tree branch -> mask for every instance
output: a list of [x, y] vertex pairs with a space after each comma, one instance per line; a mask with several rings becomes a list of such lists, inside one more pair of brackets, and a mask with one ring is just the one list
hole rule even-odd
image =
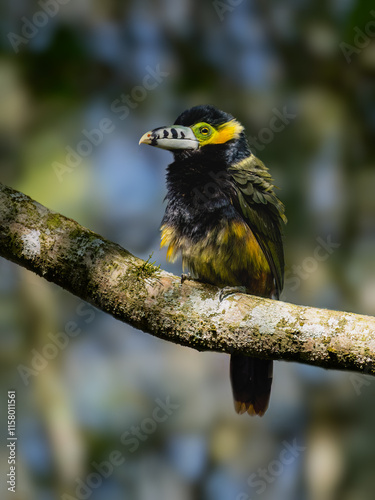
[[118, 245], [83, 227], [73, 220], [51, 211], [23, 194], [0, 184], [0, 255], [55, 283], [98, 308], [135, 327], [163, 339], [199, 350], [208, 350], [229, 353], [237, 352], [267, 358], [302, 362], [324, 367], [360, 371], [375, 375], [375, 318], [355, 314], [295, 305], [243, 294], [232, 295], [220, 302], [217, 287], [188, 280], [181, 284], [181, 279], [137, 258]]

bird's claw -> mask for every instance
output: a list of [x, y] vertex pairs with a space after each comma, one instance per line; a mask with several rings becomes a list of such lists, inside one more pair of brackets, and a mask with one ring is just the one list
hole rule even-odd
[[219, 293], [219, 301], [221, 302], [229, 296], [236, 293], [246, 293], [246, 287], [241, 286], [235, 287], [225, 286], [227, 287], [222, 288]]
[[182, 284], [187, 280], [191, 280], [192, 278], [190, 273], [182, 273], [181, 276], [181, 284]]

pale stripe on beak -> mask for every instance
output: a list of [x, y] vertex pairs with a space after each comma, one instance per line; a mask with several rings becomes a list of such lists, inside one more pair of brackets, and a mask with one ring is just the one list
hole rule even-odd
[[144, 134], [140, 139], [139, 144], [148, 144], [159, 148], [173, 151], [174, 150], [190, 150], [198, 149], [199, 143], [191, 128], [178, 125], [170, 127], [160, 127]]

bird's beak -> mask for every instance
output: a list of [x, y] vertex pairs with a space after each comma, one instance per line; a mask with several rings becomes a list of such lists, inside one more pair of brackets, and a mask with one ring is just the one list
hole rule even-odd
[[191, 128], [178, 125], [176, 125], [169, 127], [160, 127], [144, 134], [140, 139], [139, 144], [148, 144], [159, 148], [173, 151], [174, 150], [191, 150], [198, 149], [199, 143]]

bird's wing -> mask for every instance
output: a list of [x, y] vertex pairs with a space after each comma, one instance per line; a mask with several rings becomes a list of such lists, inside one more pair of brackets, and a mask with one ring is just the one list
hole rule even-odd
[[282, 292], [284, 278], [284, 256], [282, 239], [281, 222], [287, 223], [284, 213], [284, 206], [274, 193], [271, 177], [265, 165], [253, 155], [232, 166], [228, 170], [235, 192], [234, 203], [252, 231], [266, 258], [275, 279], [277, 295]]

